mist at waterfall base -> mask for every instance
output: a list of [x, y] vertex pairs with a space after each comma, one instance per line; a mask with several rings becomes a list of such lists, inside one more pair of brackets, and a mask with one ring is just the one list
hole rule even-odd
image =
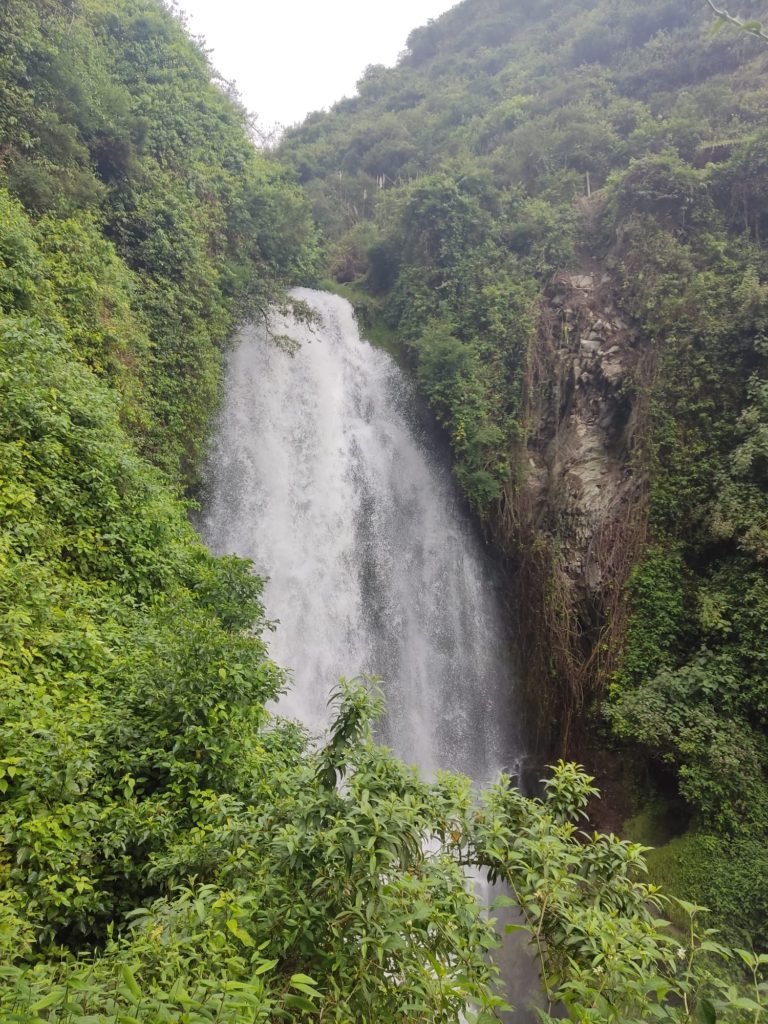
[[[338, 678], [369, 674], [380, 678], [387, 704], [380, 739], [430, 777], [439, 769], [461, 770], [479, 783], [490, 781], [502, 770], [517, 773], [522, 747], [515, 706], [515, 686], [497, 576], [452, 478], [448, 456], [409, 379], [389, 355], [361, 339], [351, 306], [339, 296], [298, 288], [294, 293], [322, 317], [321, 326], [313, 328], [277, 318], [270, 328], [301, 343], [294, 355], [269, 340], [262, 327], [245, 327], [229, 355], [225, 374], [225, 398], [209, 459], [201, 530], [213, 552], [251, 558], [258, 573], [271, 577], [265, 589], [266, 616], [279, 622], [269, 642], [272, 658], [292, 670], [293, 683], [276, 708], [321, 736], [328, 723], [328, 697]], [[498, 957], [509, 997], [520, 1008], [538, 991], [535, 969], [520, 936], [508, 936]], [[513, 1019], [521, 1024], [536, 1019], [532, 1011], [518, 1009]], [[516, 920], [508, 908], [499, 913], [500, 924]]]
[[327, 725], [327, 696], [340, 676], [377, 675], [387, 700], [382, 740], [430, 776], [440, 767], [462, 771], [479, 781], [490, 780], [501, 768], [513, 769], [520, 746], [512, 706], [513, 689], [507, 638], [493, 571], [452, 480], [448, 460], [428, 428], [410, 380], [389, 355], [361, 340], [350, 303], [330, 294], [298, 289], [294, 295], [310, 304], [323, 320], [313, 328], [284, 320], [270, 327], [301, 342], [294, 355], [270, 341], [259, 327], [244, 328], [227, 362], [224, 402], [207, 471], [209, 493], [201, 529], [213, 552], [251, 558], [258, 573], [271, 577], [264, 592], [267, 616], [279, 623], [269, 645], [273, 659], [292, 670], [294, 684], [277, 706], [280, 713], [301, 720], [314, 733]]

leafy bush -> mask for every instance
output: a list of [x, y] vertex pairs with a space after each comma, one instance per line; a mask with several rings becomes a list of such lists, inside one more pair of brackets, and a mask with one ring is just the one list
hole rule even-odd
[[758, 839], [747, 837], [726, 838], [716, 835], [695, 832], [673, 840], [648, 854], [649, 870], [667, 892], [685, 896], [698, 903], [719, 908], [725, 935], [729, 941], [766, 948], [768, 944], [768, 861], [765, 844]]

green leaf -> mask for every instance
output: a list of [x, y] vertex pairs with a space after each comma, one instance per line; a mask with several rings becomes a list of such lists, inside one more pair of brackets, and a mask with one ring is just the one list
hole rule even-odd
[[716, 1024], [717, 1016], [716, 1011], [712, 1003], [706, 999], [701, 999], [698, 1004], [696, 1012], [697, 1019], [702, 1024]]
[[58, 988], [54, 991], [49, 993], [29, 1007], [30, 1011], [37, 1012], [42, 1009], [50, 1006], [58, 1000], [62, 995], [66, 993], [66, 990]]
[[293, 985], [300, 984], [316, 987], [317, 983], [310, 977], [302, 973], [296, 973], [291, 976], [289, 984]]
[[728, 950], [726, 947], [710, 940], [704, 940], [700, 943], [698, 948], [705, 951], [719, 954], [725, 956], [729, 955]]
[[141, 991], [132, 970], [126, 963], [121, 966], [121, 975], [124, 982], [135, 1000], [139, 1000], [141, 997]]
[[296, 982], [292, 982], [292, 987], [295, 989], [304, 993], [312, 998], [318, 998], [319, 994], [316, 990], [307, 985], [300, 983]]
[[275, 960], [271, 960], [262, 962], [253, 972], [253, 976], [258, 976], [265, 973], [270, 970], [271, 970], [277, 965], [278, 961], [276, 958]]
[[254, 947], [255, 943], [253, 939], [247, 931], [239, 926], [235, 918], [228, 918], [226, 924], [228, 930], [241, 942], [247, 947]]
[[744, 1009], [753, 1012], [760, 1012], [763, 1008], [756, 1001], [744, 996], [740, 996], [735, 999], [732, 1004], [735, 1008]]
[[307, 999], [302, 996], [296, 995], [288, 995], [285, 1000], [286, 1005], [291, 1008], [297, 1008], [312, 1013], [316, 1012], [316, 1006]]
[[748, 950], [741, 948], [735, 948], [735, 951], [749, 969], [751, 970], [756, 966], [758, 962], [756, 954]]

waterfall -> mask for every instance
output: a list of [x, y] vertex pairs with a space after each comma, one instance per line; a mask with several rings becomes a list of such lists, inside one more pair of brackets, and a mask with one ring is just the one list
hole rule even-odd
[[338, 678], [370, 673], [381, 678], [387, 704], [383, 740], [408, 762], [417, 764], [430, 776], [439, 768], [456, 769], [482, 782], [515, 763], [520, 744], [514, 713], [514, 685], [496, 575], [452, 479], [448, 460], [422, 411], [410, 379], [386, 353], [361, 340], [351, 307], [343, 298], [299, 288], [294, 292], [322, 317], [320, 328], [286, 322], [275, 326], [301, 343], [294, 355], [270, 341], [261, 327], [245, 327], [227, 360], [225, 400], [208, 464], [209, 497], [202, 518], [202, 534], [216, 554], [234, 553], [252, 559], [258, 572], [270, 577], [264, 593], [268, 618], [279, 621], [270, 645], [273, 659], [292, 670], [294, 684], [277, 709], [321, 733], [326, 721], [328, 693]]

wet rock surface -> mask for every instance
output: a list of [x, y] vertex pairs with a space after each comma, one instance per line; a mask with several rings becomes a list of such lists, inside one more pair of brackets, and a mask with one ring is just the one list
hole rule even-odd
[[625, 615], [624, 585], [644, 540], [647, 515], [647, 483], [637, 455], [646, 433], [648, 384], [653, 374], [653, 352], [630, 319], [617, 305], [612, 277], [591, 260], [578, 272], [556, 274], [547, 291], [527, 381], [526, 441], [507, 495], [503, 542], [516, 555], [520, 637], [535, 692], [545, 687], [550, 696], [543, 699], [548, 709], [562, 705], [556, 716], [566, 721], [610, 675], [620, 643]]
[[576, 585], [592, 591], [603, 583], [598, 565], [590, 564], [590, 546], [608, 517], [636, 492], [638, 483], [630, 463], [636, 425], [637, 373], [642, 356], [638, 334], [615, 308], [608, 274], [562, 272], [553, 279], [545, 312], [539, 358], [541, 362], [534, 385], [532, 428], [528, 446], [529, 473], [523, 487], [524, 502], [537, 524], [560, 539], [563, 567]]

